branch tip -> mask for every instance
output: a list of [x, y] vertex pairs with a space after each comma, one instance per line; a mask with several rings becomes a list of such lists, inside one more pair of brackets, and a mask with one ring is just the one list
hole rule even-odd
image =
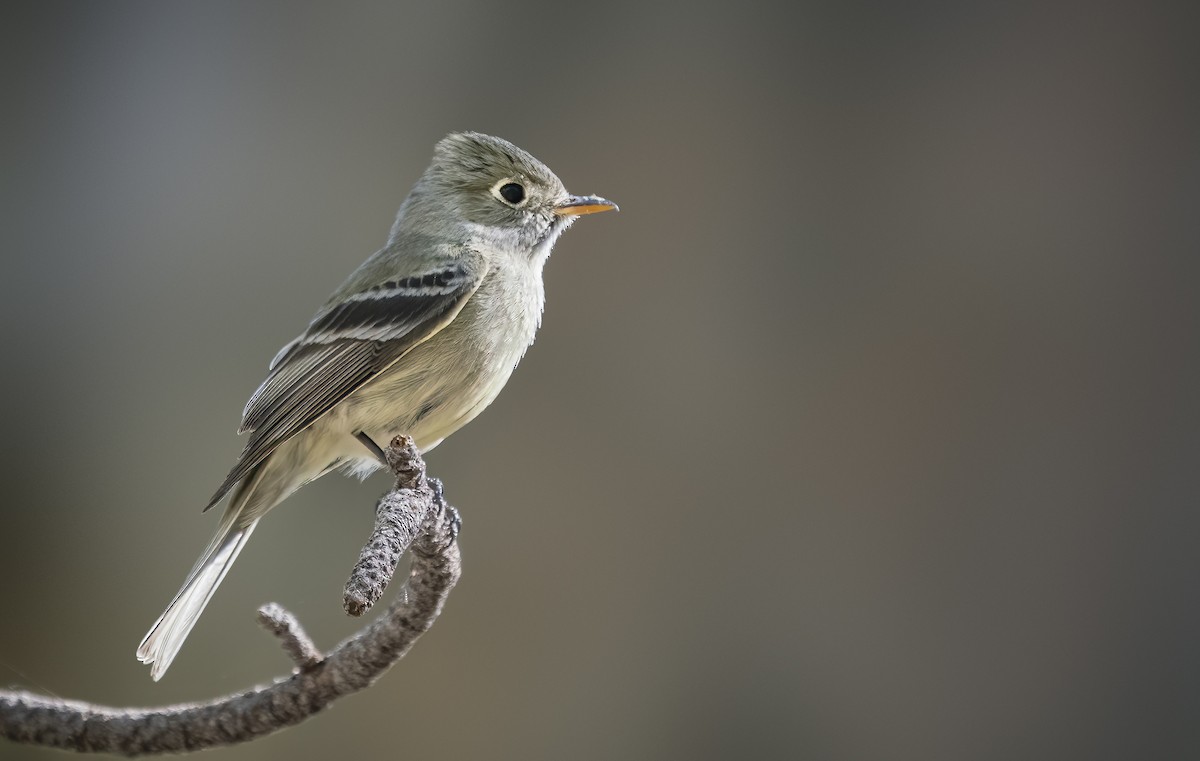
[[396, 477], [396, 489], [419, 489], [424, 485], [426, 472], [425, 465], [413, 438], [409, 436], [401, 435], [393, 438], [389, 446], [384, 452], [386, 461]]
[[324, 657], [294, 615], [276, 603], [269, 603], [259, 608], [257, 615], [258, 623], [279, 639], [282, 648], [296, 666], [302, 670], [310, 669], [321, 663]]

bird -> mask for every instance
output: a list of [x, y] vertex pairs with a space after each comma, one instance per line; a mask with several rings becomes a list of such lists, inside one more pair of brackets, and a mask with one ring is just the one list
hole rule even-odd
[[484, 410], [498, 395], [540, 328], [544, 302], [543, 267], [560, 235], [580, 216], [617, 209], [617, 204], [595, 195], [571, 195], [548, 166], [507, 140], [475, 132], [450, 133], [436, 144], [431, 162], [400, 207], [384, 246], [359, 266], [316, 313], [305, 331], [275, 354], [266, 377], [245, 406], [239, 433], [249, 434], [245, 448], [204, 510], [229, 497], [215, 534], [171, 602], [140, 643], [136, 654], [156, 682], [165, 674], [213, 594], [266, 513], [304, 485], [337, 468], [363, 477], [381, 466], [379, 443], [404, 433], [425, 454]]

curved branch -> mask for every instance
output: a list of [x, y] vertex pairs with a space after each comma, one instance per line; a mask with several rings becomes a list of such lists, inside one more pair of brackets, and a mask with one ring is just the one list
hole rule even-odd
[[[440, 484], [431, 485], [425, 477], [424, 464], [411, 439], [397, 436], [386, 453], [398, 484], [380, 502], [375, 530], [347, 586], [347, 609], [352, 585], [370, 576], [361, 600], [368, 608], [381, 594], [404, 548], [413, 548], [407, 591], [384, 615], [323, 657], [292, 615], [276, 604], [266, 605], [259, 612], [260, 623], [278, 636], [297, 669], [290, 677], [251, 691], [210, 701], [153, 708], [115, 708], [47, 697], [23, 691], [0, 691], [0, 735], [13, 741], [70, 750], [135, 755], [188, 751], [243, 742], [301, 722], [339, 698], [367, 687], [403, 656], [436, 619], [460, 574], [460, 557], [456, 537], [459, 526], [457, 512], [441, 500]], [[380, 559], [368, 549], [383, 544], [387, 557]], [[391, 564], [385, 578], [376, 575]], [[391, 539], [376, 543], [380, 535]], [[364, 575], [364, 564], [373, 569]]]

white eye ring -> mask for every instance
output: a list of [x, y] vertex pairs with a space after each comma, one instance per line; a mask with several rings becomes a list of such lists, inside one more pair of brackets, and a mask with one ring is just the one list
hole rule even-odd
[[[492, 195], [506, 205], [515, 208], [521, 208], [527, 205], [529, 201], [529, 197], [522, 183], [512, 178], [505, 178], [500, 180], [492, 186], [491, 191]], [[516, 201], [512, 200], [509, 196], [516, 196]], [[508, 196], [504, 195], [507, 190]]]

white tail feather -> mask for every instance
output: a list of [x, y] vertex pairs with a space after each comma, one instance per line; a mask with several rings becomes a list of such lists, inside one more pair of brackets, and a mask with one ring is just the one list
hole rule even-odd
[[237, 527], [233, 516], [227, 516], [213, 540], [173, 600], [149, 631], [138, 647], [137, 656], [142, 663], [152, 664], [151, 676], [156, 682], [166, 672], [202, 612], [255, 528], [257, 521], [243, 527]]
[[213, 539], [192, 569], [180, 590], [140, 643], [136, 655], [142, 663], [151, 664], [151, 678], [157, 682], [165, 673], [204, 609], [256, 527], [258, 518], [246, 523], [243, 517], [262, 477], [261, 469], [243, 482], [231, 498]]

